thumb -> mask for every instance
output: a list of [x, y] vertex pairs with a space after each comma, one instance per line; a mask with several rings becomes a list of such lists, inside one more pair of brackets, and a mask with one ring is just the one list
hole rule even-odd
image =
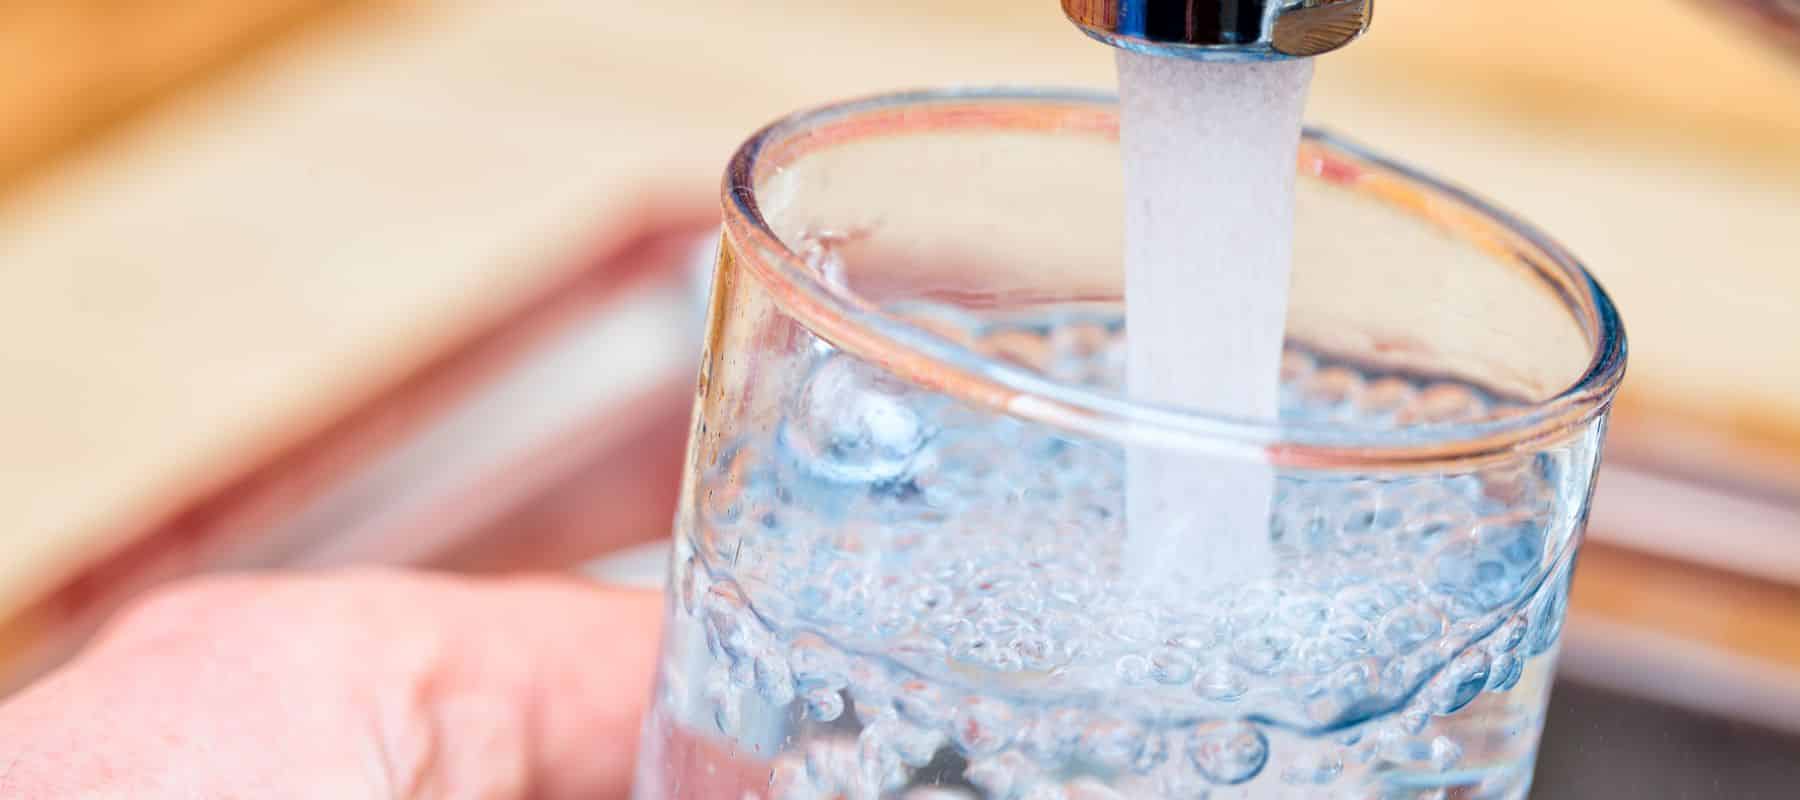
[[625, 797], [641, 715], [650, 693], [661, 605], [654, 593], [606, 589], [561, 579], [473, 580], [389, 572], [358, 572], [327, 576], [218, 578], [159, 593], [127, 614], [72, 664], [0, 706], [0, 796], [166, 797], [235, 796], [367, 798], [480, 797]]

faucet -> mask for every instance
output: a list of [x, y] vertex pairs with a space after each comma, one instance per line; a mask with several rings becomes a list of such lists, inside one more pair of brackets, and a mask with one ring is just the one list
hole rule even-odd
[[[1116, 47], [1148, 53], [1206, 60], [1257, 60], [1320, 55], [1348, 44], [1367, 30], [1372, 17], [1374, 0], [1061, 0], [1065, 16], [1090, 36]], [[1704, 0], [1703, 4], [1730, 15], [1778, 45], [1800, 55], [1800, 0]]]
[[1113, 46], [1144, 53], [1207, 60], [1260, 60], [1316, 56], [1342, 47], [1368, 30], [1375, 0], [1061, 0], [1065, 15], [1089, 36]]

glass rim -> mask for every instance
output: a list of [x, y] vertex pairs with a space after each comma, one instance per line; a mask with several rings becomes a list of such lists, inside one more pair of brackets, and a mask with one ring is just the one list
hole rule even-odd
[[[1538, 228], [1461, 188], [1320, 129], [1308, 127], [1302, 141], [1373, 173], [1400, 180], [1522, 243], [1557, 271], [1563, 307], [1576, 317], [1592, 346], [1587, 367], [1575, 380], [1546, 400], [1520, 403], [1516, 413], [1472, 422], [1430, 423], [1383, 430], [1311, 421], [1244, 419], [1134, 400], [1122, 394], [1061, 381], [940, 337], [828, 283], [772, 229], [760, 210], [755, 187], [766, 156], [825, 128], [869, 113], [960, 104], [1078, 109], [1107, 115], [1116, 109], [1116, 94], [1098, 90], [996, 86], [905, 91], [852, 99], [790, 114], [760, 129], [742, 144], [730, 161], [723, 181], [724, 247], [759, 281], [781, 310], [815, 335], [912, 383], [1022, 419], [1104, 439], [1248, 457], [1294, 468], [1443, 468], [1446, 464], [1483, 461], [1541, 448], [1606, 412], [1624, 375], [1627, 348], [1623, 324], [1609, 296], [1576, 257]], [[854, 128], [841, 138], [853, 139], [871, 132], [898, 133], [918, 117], [908, 115], [899, 128]], [[1414, 209], [1401, 209], [1419, 225], [1431, 223]], [[1394, 204], [1365, 194], [1365, 202]]]

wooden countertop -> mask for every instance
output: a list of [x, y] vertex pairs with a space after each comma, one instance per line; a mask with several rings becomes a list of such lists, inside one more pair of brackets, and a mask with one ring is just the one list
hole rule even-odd
[[[578, 251], [641, 227], [665, 209], [709, 205], [724, 156], [753, 127], [797, 106], [890, 88], [959, 82], [1110, 83], [1110, 53], [1083, 40], [1043, 0], [929, 1], [855, 8], [824, 0], [789, 0], [778, 18], [765, 5], [721, 0], [669, 4], [544, 0], [525, 7], [495, 2], [353, 4], [118, 132], [35, 173], [0, 197], [0, 361], [9, 373], [0, 419], [1, 608], [19, 603], [128, 526], [311, 430], [423, 359], [455, 333], [546, 284]], [[1800, 67], [1683, 0], [1594, 0], [1539, 18], [1524, 3], [1386, 3], [1368, 39], [1321, 62], [1310, 117], [1484, 192], [1558, 234], [1593, 266], [1624, 308], [1635, 348], [1623, 409], [1638, 420], [1677, 419], [1725, 436], [1800, 448], [1800, 246]]]

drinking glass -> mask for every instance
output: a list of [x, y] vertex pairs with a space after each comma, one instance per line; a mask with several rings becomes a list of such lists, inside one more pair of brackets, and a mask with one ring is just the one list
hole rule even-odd
[[[1066, 91], [964, 90], [878, 96], [794, 115], [754, 135], [732, 159], [723, 188], [725, 216], [674, 540], [662, 658], [639, 757], [636, 798], [675, 798], [1520, 798], [1527, 790], [1610, 401], [1625, 365], [1624, 331], [1607, 295], [1569, 254], [1535, 229], [1459, 190], [1324, 133], [1308, 132], [1299, 151], [1296, 238], [1278, 420], [1229, 419], [1135, 402], [1124, 392], [1123, 203], [1114, 99]], [[1214, 468], [1253, 470], [1275, 482], [1266, 528], [1275, 570], [1221, 585], [1146, 580], [1121, 559], [1127, 450], [1196, 455]], [[1205, 319], [1189, 329], [1143, 335], [1208, 336]]]

